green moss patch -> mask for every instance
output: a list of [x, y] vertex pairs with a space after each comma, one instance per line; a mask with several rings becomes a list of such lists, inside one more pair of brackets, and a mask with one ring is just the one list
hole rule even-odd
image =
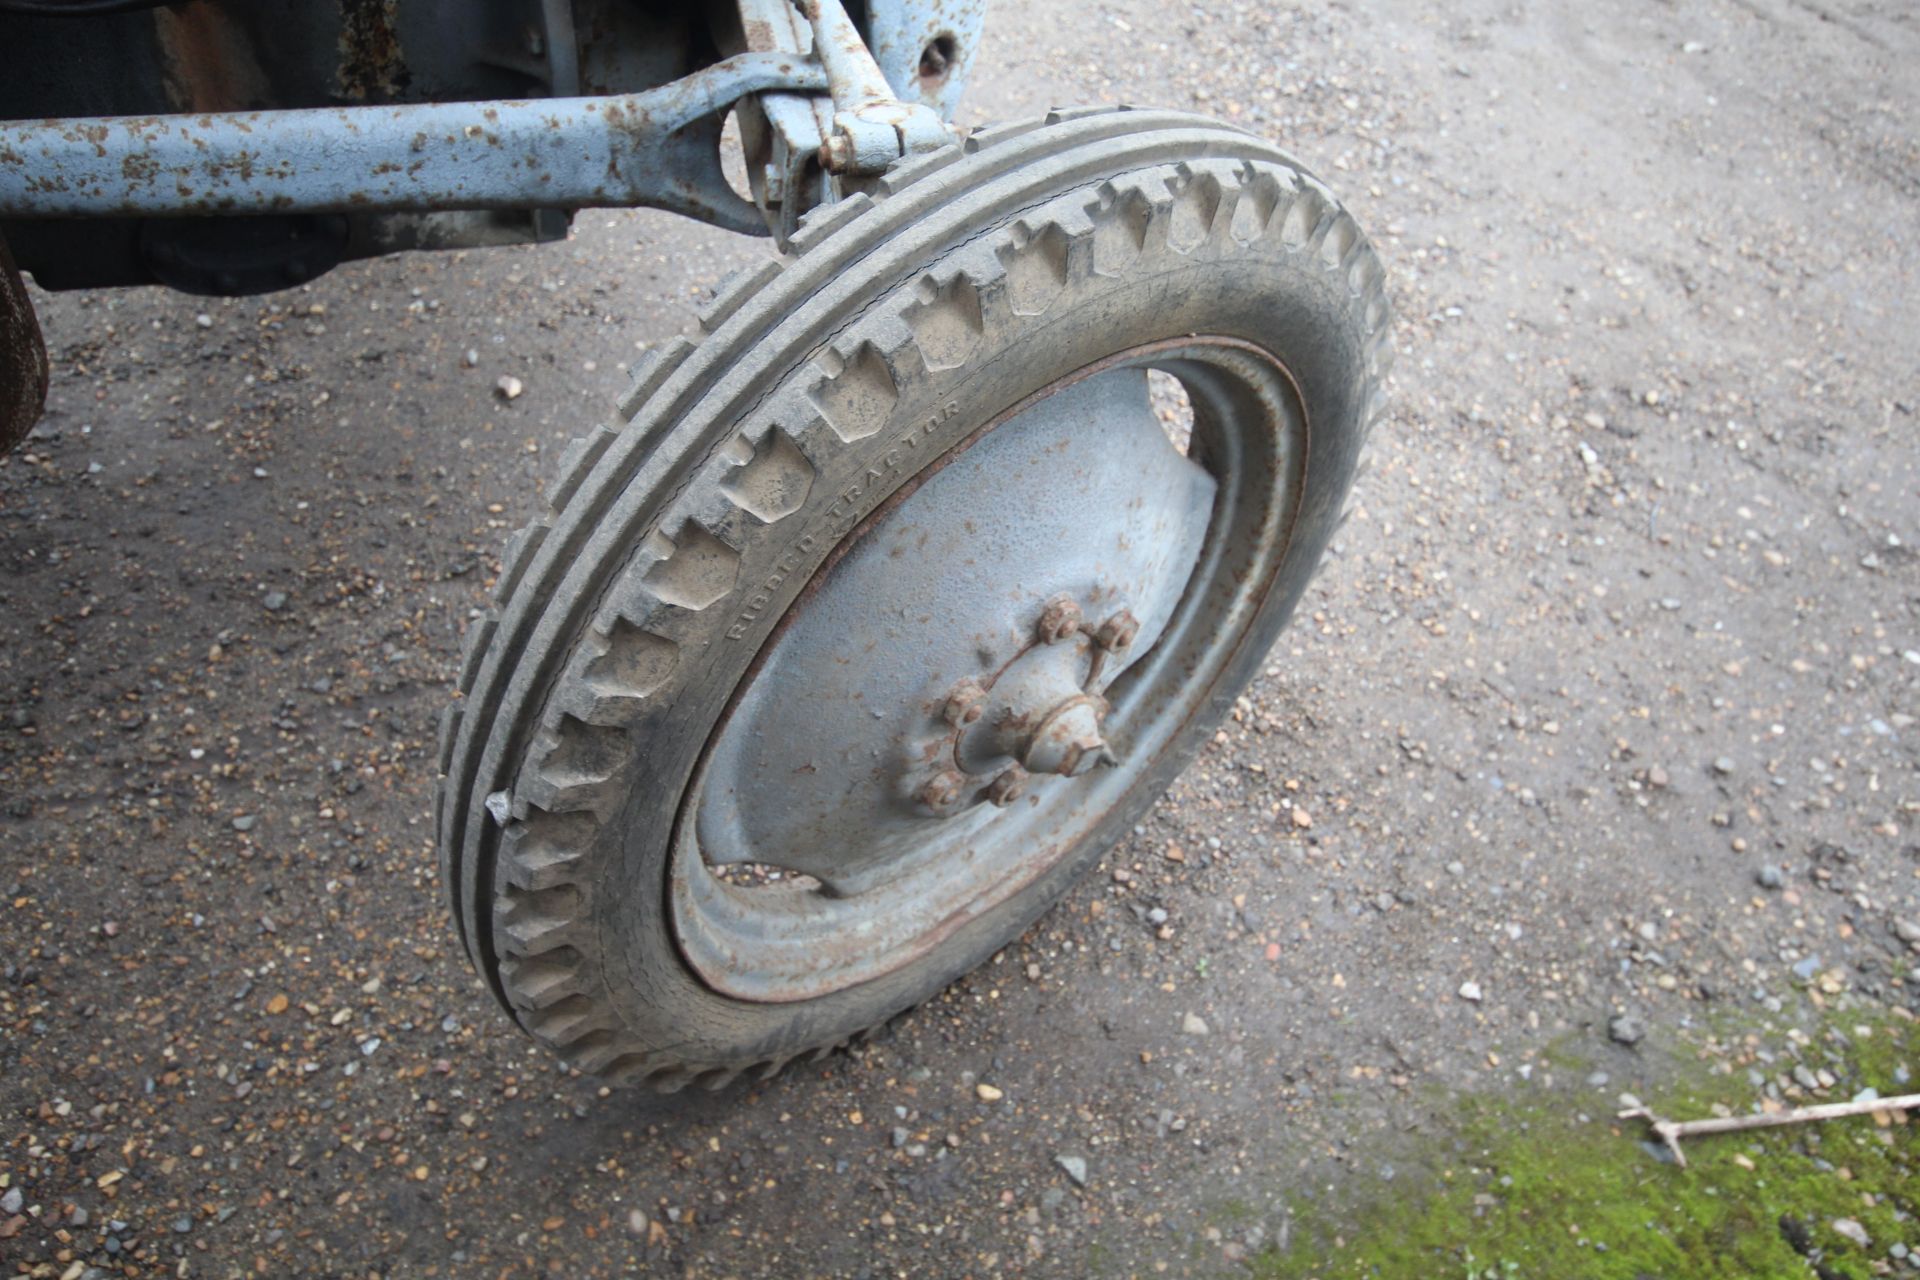
[[[1447, 1134], [1408, 1154], [1424, 1172], [1358, 1203], [1294, 1204], [1296, 1227], [1288, 1251], [1255, 1257], [1253, 1274], [1275, 1280], [1399, 1277], [1457, 1280], [1764, 1280], [1775, 1277], [1865, 1280], [1878, 1274], [1920, 1276], [1920, 1270], [1888, 1259], [1896, 1243], [1920, 1251], [1920, 1117], [1902, 1125], [1864, 1117], [1688, 1141], [1685, 1170], [1656, 1157], [1643, 1124], [1614, 1120], [1611, 1100], [1589, 1093], [1579, 1097], [1549, 1093], [1514, 1101], [1485, 1095], [1454, 1100]], [[1675, 1066], [1677, 1082], [1646, 1100], [1670, 1120], [1703, 1117], [1715, 1101], [1743, 1111], [1756, 1093], [1743, 1071], [1729, 1075], [1692, 1062]], [[1868, 1036], [1846, 1036], [1839, 1075], [1894, 1093], [1893, 1065], [1912, 1061], [1912, 1025], [1885, 1021]], [[1870, 1242], [1864, 1247], [1834, 1222], [1856, 1223]]]

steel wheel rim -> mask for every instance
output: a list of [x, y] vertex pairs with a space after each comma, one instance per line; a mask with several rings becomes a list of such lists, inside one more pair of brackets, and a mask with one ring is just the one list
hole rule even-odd
[[[746, 1001], [775, 1003], [810, 999], [883, 977], [928, 954], [965, 925], [1004, 904], [1073, 854], [1130, 797], [1168, 781], [1181, 742], [1206, 716], [1235, 657], [1250, 635], [1285, 553], [1301, 500], [1308, 444], [1307, 412], [1293, 377], [1272, 353], [1238, 338], [1199, 335], [1133, 348], [1059, 379], [991, 420], [894, 494], [844, 539], [790, 608], [713, 729], [676, 816], [667, 890], [675, 939], [689, 966], [714, 990]], [[1093, 637], [1106, 617], [1093, 618], [1070, 643], [1106, 653], [1110, 665], [1095, 668], [1086, 689], [1107, 705], [1098, 723], [1117, 760], [1106, 768], [1047, 778], [1002, 809], [982, 785], [957, 819], [935, 817], [923, 783], [940, 771], [931, 757], [922, 775], [876, 768], [888, 824], [896, 819], [901, 786], [915, 791], [923, 839], [862, 869], [847, 891], [821, 852], [753, 842], [754, 824], [736, 799], [747, 782], [779, 773], [765, 768], [765, 749], [744, 724], [805, 681], [783, 648], [821, 604], [884, 538], [957, 471], [990, 469], [993, 448], [1060, 424], [1041, 411], [1089, 391], [1103, 376], [1150, 369], [1169, 373], [1181, 382], [1193, 407], [1192, 442], [1185, 462], [1205, 472], [1213, 487], [1192, 561], [1172, 595], [1149, 611], [1165, 615], [1132, 651], [1103, 649]], [[949, 680], [935, 680], [905, 715], [949, 723], [923, 732], [904, 753], [917, 762], [926, 740], [964, 742], [971, 729], [953, 722]], [[820, 870], [822, 877], [744, 884], [725, 870], [743, 862]], [[1026, 651], [987, 674], [989, 695]], [[849, 595], [882, 616], [889, 602]], [[956, 769], [966, 768], [966, 752], [952, 748]], [[1053, 600], [1025, 601], [1037, 615]], [[1002, 706], [998, 724], [1019, 720]]]

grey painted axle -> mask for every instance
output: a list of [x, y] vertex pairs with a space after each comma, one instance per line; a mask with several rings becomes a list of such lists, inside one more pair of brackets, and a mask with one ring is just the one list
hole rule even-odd
[[745, 53], [648, 92], [618, 96], [0, 123], [0, 217], [21, 218], [558, 207], [649, 206], [692, 212], [703, 195], [689, 179], [684, 149], [712, 150], [721, 115], [744, 95], [771, 90], [820, 91], [827, 86], [821, 67], [791, 54]]

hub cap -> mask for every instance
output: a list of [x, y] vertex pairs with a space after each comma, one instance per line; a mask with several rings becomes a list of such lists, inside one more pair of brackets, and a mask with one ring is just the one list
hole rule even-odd
[[[672, 890], [675, 927], [686, 958], [717, 991], [760, 1002], [805, 999], [886, 974], [1026, 885], [1071, 851], [1151, 771], [1179, 728], [1203, 709], [1207, 691], [1238, 644], [1284, 548], [1306, 437], [1296, 391], [1272, 358], [1237, 340], [1195, 339], [1127, 354], [1053, 385], [909, 484], [854, 533], [782, 622], [714, 733], [678, 820]], [[1147, 367], [1173, 372], [1195, 405], [1192, 449], [1176, 449], [1151, 406]]]

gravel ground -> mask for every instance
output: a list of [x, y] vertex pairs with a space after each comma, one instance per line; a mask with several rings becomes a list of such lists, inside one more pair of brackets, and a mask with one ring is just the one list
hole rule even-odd
[[[448, 928], [430, 840], [433, 734], [466, 624], [564, 441], [601, 417], [640, 350], [693, 327], [693, 308], [762, 246], [650, 213], [583, 213], [567, 244], [355, 264], [297, 292], [225, 302], [138, 291], [40, 297], [58, 376], [47, 421], [0, 469], [0, 1263], [33, 1276], [749, 1276], [1222, 1275], [1293, 1230], [1292, 1206], [1395, 1175], [1378, 1153], [1440, 1121], [1459, 1092], [1648, 1089], [1696, 1031], [1776, 1027], [1826, 1009], [1914, 1010], [1920, 963], [1920, 473], [1916, 469], [1920, 29], [1892, 0], [1638, 0], [1621, 6], [1462, 4], [1124, 4], [999, 7], [967, 118], [1014, 118], [1060, 100], [1192, 105], [1283, 140], [1346, 195], [1388, 260], [1400, 316], [1396, 406], [1343, 539], [1295, 625], [1212, 748], [1097, 875], [997, 960], [858, 1050], [718, 1098], [613, 1095], [560, 1072], [495, 1013]], [[1745, 1043], [1753, 1095], [1847, 1097], [1811, 1045], [1768, 1031]]]

